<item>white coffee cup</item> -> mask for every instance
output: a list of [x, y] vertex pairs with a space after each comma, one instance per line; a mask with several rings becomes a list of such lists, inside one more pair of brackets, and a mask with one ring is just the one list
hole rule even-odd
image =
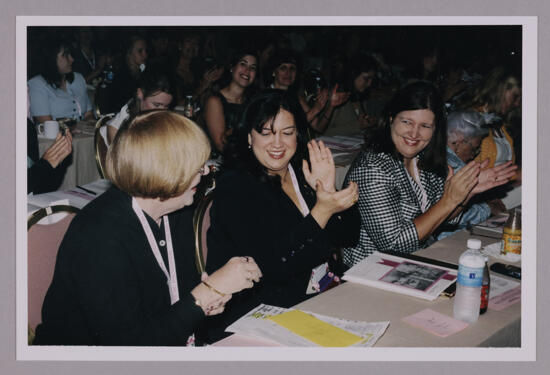
[[58, 133], [59, 133], [59, 124], [57, 121], [53, 121], [49, 120], [51, 121], [46, 121], [43, 123], [39, 124], [37, 130], [39, 135], [49, 139], [54, 139], [56, 138]]

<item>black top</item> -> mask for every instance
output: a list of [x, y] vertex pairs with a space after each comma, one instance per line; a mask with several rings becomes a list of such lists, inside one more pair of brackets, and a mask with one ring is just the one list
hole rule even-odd
[[[360, 219], [356, 206], [333, 216], [323, 231], [309, 213], [305, 218], [280, 186], [274, 186], [263, 182], [244, 171], [227, 170], [218, 178], [211, 210], [211, 226], [207, 234], [208, 250], [206, 267], [208, 273], [220, 267], [233, 256], [253, 256], [263, 274], [263, 278], [254, 288], [235, 294], [226, 306], [225, 313], [221, 316], [210, 320], [209, 325], [224, 327], [260, 303], [286, 307], [290, 307], [308, 298], [306, 290], [313, 268], [327, 261], [338, 247], [357, 243], [359, 236]], [[304, 180], [301, 168], [296, 170], [301, 193], [310, 209], [314, 206], [316, 200], [315, 193]], [[217, 333], [210, 333], [211, 340], [219, 339], [220, 327]]]
[[[184, 345], [204, 317], [202, 309], [196, 305], [190, 291], [201, 281], [195, 269], [191, 210], [184, 209], [169, 215], [180, 295], [180, 300], [172, 306], [166, 278], [154, 257], [143, 229], [131, 205], [131, 198], [116, 188], [111, 188], [84, 208], [73, 220], [60, 246], [52, 283], [45, 298], [42, 311], [42, 324], [37, 327], [35, 345], [96, 345], [159, 346]], [[145, 213], [167, 265], [163, 226], [159, 228]]]
[[222, 93], [217, 92], [212, 94], [220, 99], [222, 104], [224, 116], [226, 130], [235, 128], [240, 120], [242, 113], [244, 109], [244, 104], [231, 103], [226, 100]]
[[113, 82], [105, 88], [100, 88], [98, 92], [98, 104], [102, 113], [116, 113], [130, 99], [135, 96], [138, 86], [139, 76], [133, 76], [125, 62], [119, 70], [114, 73]]

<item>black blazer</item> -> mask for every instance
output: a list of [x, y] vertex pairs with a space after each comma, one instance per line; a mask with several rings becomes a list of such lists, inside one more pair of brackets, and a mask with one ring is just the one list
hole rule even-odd
[[[279, 187], [264, 183], [245, 171], [227, 170], [218, 178], [211, 212], [211, 226], [207, 234], [208, 252], [206, 266], [209, 273], [220, 267], [233, 256], [253, 256], [263, 274], [261, 282], [251, 289], [235, 295], [226, 308], [226, 323], [232, 321], [261, 303], [287, 307], [292, 306], [308, 298], [306, 290], [313, 268], [329, 260], [332, 253], [342, 246], [352, 246], [358, 242], [360, 221], [359, 214], [356, 206], [333, 216], [323, 231], [311, 215], [304, 217], [288, 196]], [[310, 209], [314, 206], [316, 200], [315, 193], [307, 184], [300, 169], [295, 168], [301, 192]]]
[[[84, 208], [73, 220], [61, 244], [58, 254], [52, 283], [46, 295], [42, 311], [42, 324], [37, 327], [35, 344], [48, 345], [137, 345], [184, 346], [189, 336], [204, 319], [202, 309], [196, 305], [190, 291], [201, 281], [195, 269], [191, 210], [184, 209], [170, 215], [170, 224], [179, 286], [180, 300], [172, 306], [165, 276], [155, 259], [140, 223], [131, 206], [131, 198], [116, 188], [111, 188]], [[166, 250], [160, 241], [164, 239], [164, 232], [146, 214], [166, 264]]]

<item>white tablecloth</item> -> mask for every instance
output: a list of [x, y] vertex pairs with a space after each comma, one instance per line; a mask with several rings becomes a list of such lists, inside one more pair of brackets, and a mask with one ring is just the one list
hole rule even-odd
[[[93, 128], [94, 122], [81, 122], [77, 124], [73, 133], [73, 147], [71, 164], [67, 168], [61, 186], [57, 189], [62, 190], [73, 188], [77, 185], [83, 185], [95, 181], [100, 177], [96, 167], [95, 156]], [[39, 154], [42, 155], [45, 151], [53, 142], [53, 140], [39, 137]]]

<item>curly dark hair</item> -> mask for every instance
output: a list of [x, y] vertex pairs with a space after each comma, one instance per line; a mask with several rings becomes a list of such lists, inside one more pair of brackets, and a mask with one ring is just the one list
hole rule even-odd
[[398, 160], [402, 160], [402, 156], [397, 150], [391, 136], [391, 119], [395, 118], [398, 113], [405, 111], [427, 109], [433, 111], [435, 118], [435, 129], [432, 137], [429, 143], [419, 155], [419, 160], [418, 167], [425, 171], [432, 172], [442, 177], [446, 177], [447, 173], [447, 160], [446, 156], [447, 134], [446, 116], [444, 110], [444, 106], [442, 98], [436, 87], [432, 83], [425, 81], [416, 81], [405, 86], [398, 90], [386, 108], [379, 124], [366, 133], [365, 138], [365, 149], [377, 152], [387, 153]]
[[268, 89], [261, 92], [252, 98], [243, 113], [241, 120], [229, 138], [224, 151], [224, 166], [234, 169], [247, 171], [264, 182], [280, 186], [280, 176], [270, 176], [265, 167], [257, 159], [249, 147], [248, 136], [254, 130], [261, 133], [263, 126], [267, 123], [271, 123], [272, 128], [276, 116], [282, 109], [292, 113], [296, 124], [297, 144], [297, 149], [290, 161], [294, 169], [300, 169], [302, 160], [307, 156], [307, 121], [304, 113], [295, 97], [282, 90], [274, 89]]

